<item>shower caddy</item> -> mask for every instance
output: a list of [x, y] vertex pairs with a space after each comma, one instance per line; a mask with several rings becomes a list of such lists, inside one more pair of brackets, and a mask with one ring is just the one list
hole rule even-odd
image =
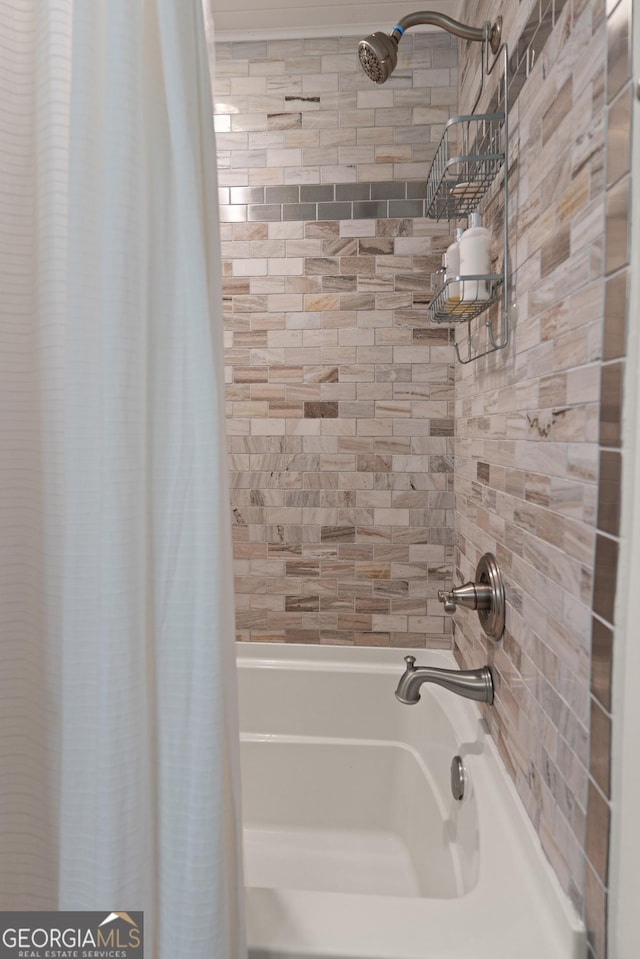
[[[455, 346], [458, 360], [464, 364], [504, 348], [509, 337], [508, 278], [508, 107], [507, 93], [508, 71], [508, 47], [502, 43], [504, 67], [503, 111], [478, 114], [474, 112], [483, 90], [485, 76], [489, 76], [497, 63], [498, 55], [489, 66], [489, 52], [486, 41], [483, 45], [481, 85], [471, 114], [452, 118], [446, 126], [427, 177], [425, 216], [438, 220], [445, 217], [450, 221], [464, 217], [477, 210], [478, 205], [502, 169], [503, 211], [503, 258], [502, 273], [447, 277], [437, 290], [429, 307], [429, 317], [432, 322], [458, 327], [466, 324], [465, 338], [456, 339]], [[451, 295], [451, 284], [458, 284], [460, 292], [465, 281], [484, 281], [489, 292], [488, 299], [454, 300]], [[483, 314], [487, 314], [484, 324], [489, 348], [479, 350], [474, 345], [474, 328], [471, 321]], [[497, 334], [487, 311], [502, 298], [502, 330]]]

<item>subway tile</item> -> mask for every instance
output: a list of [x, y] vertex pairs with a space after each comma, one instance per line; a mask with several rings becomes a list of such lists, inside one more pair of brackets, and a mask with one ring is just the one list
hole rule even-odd
[[609, 16], [607, 22], [607, 96], [609, 104], [623, 86], [630, 79], [631, 65], [630, 61], [631, 55], [631, 0], [621, 0]]
[[607, 896], [606, 889], [589, 862], [585, 866], [585, 924], [587, 928], [587, 937], [589, 948], [589, 959], [604, 959], [606, 954], [607, 918]]
[[628, 295], [628, 271], [625, 270], [607, 279], [605, 290], [603, 349], [603, 361], [624, 357], [626, 350], [627, 299]]
[[219, 212], [220, 220], [224, 223], [236, 223], [246, 221], [248, 213], [246, 206], [232, 206], [221, 206]]
[[426, 180], [419, 180], [421, 181], [414, 182], [408, 181], [406, 184], [406, 193], [407, 199], [426, 199]]
[[231, 44], [231, 59], [240, 61], [245, 60], [249, 61], [267, 58], [267, 41], [236, 41]]
[[573, 79], [571, 74], [558, 92], [553, 102], [542, 117], [542, 145], [544, 146], [548, 141], [557, 131], [559, 125], [566, 122], [566, 118], [570, 112], [573, 102]]
[[622, 465], [620, 452], [601, 449], [598, 490], [598, 502], [597, 525], [598, 529], [613, 536], [619, 536], [621, 489], [621, 471]]
[[386, 218], [388, 215], [388, 206], [387, 201], [353, 201], [353, 217], [357, 219], [373, 219]]
[[627, 177], [608, 190], [606, 196], [605, 247], [605, 273], [608, 275], [626, 266], [628, 262], [628, 229], [630, 178]]
[[539, 2], [535, 2], [532, 6], [528, 21], [519, 36], [518, 41], [515, 47], [515, 53], [517, 64], [526, 59], [527, 53], [531, 45], [540, 21], [540, 7]]
[[591, 703], [590, 728], [590, 756], [589, 767], [591, 775], [605, 797], [609, 797], [610, 793], [611, 728], [611, 718], [602, 708], [593, 697]]
[[371, 200], [397, 199], [405, 199], [405, 182], [385, 181], [371, 183]]
[[615, 101], [609, 105], [607, 112], [606, 169], [606, 184], [608, 188], [630, 172], [630, 160], [631, 110], [633, 91], [629, 85]]
[[571, 233], [570, 224], [566, 224], [556, 229], [555, 233], [548, 241], [543, 244], [541, 252], [541, 276], [544, 277], [556, 269], [569, 258], [571, 250]]
[[621, 447], [621, 436], [623, 373], [623, 364], [620, 360], [602, 366], [600, 374], [600, 445], [606, 447]]
[[610, 711], [612, 706], [611, 685], [612, 677], [613, 631], [599, 620], [594, 618], [592, 624], [591, 690], [592, 693], [605, 710]]
[[[341, 221], [325, 220], [324, 221], [312, 222], [305, 225], [305, 238], [312, 239], [335, 241], [340, 236], [341, 226]], [[322, 247], [320, 247], [318, 252], [322, 252]], [[355, 230], [358, 226], [353, 224]]]
[[336, 183], [336, 200], [367, 200], [371, 199], [371, 183]]
[[285, 597], [285, 610], [288, 612], [317, 612], [320, 607], [320, 597], [311, 595], [303, 596], [294, 595]]
[[[235, 133], [240, 132], [256, 133], [266, 131], [267, 127], [266, 116], [262, 113], [255, 113], [253, 114], [231, 115], [230, 121], [231, 131]], [[250, 149], [252, 145], [250, 141], [249, 145]]]
[[592, 781], [589, 785], [586, 840], [585, 850], [588, 859], [600, 881], [606, 885], [608, 873], [608, 848], [610, 817], [609, 805]]
[[598, 534], [596, 540], [596, 547], [593, 592], [593, 608], [595, 613], [608, 623], [613, 623], [613, 618], [618, 566], [618, 546], [617, 542], [605, 536]]
[[300, 187], [296, 185], [290, 185], [286, 186], [266, 186], [264, 199], [268, 205], [287, 203], [294, 203], [299, 202], [300, 196]]
[[389, 200], [389, 218], [415, 218], [424, 216], [424, 202], [416, 199], [410, 199], [406, 200]]
[[331, 185], [304, 185], [300, 187], [300, 201], [303, 203], [308, 201], [315, 202], [329, 202], [334, 200], [334, 192], [335, 188], [332, 183]]
[[319, 219], [341, 220], [350, 219], [353, 214], [352, 204], [348, 202], [319, 202], [317, 214]]
[[317, 210], [316, 203], [285, 203], [282, 207], [282, 219], [291, 221], [296, 220], [315, 220], [317, 216]]
[[263, 222], [267, 221], [280, 220], [282, 217], [282, 209], [280, 205], [276, 204], [250, 204], [247, 209], [247, 216], [249, 220]]
[[323, 543], [354, 543], [356, 530], [354, 526], [322, 526], [320, 540]]
[[300, 130], [302, 127], [302, 113], [290, 112], [288, 113], [271, 113], [267, 114], [267, 120], [266, 129], [269, 131], [281, 131]]
[[304, 414], [305, 418], [325, 418], [329, 417], [334, 418], [338, 416], [339, 407], [337, 402], [304, 402]]
[[508, 84], [508, 106], [510, 113], [514, 109], [516, 102], [525, 84], [527, 77], [527, 64], [526, 59], [519, 64], [518, 68]]

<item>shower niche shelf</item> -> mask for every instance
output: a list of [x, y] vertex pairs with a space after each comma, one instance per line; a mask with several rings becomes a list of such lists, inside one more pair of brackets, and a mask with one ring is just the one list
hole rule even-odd
[[[456, 334], [455, 346], [458, 360], [464, 364], [506, 347], [509, 335], [508, 294], [508, 158], [509, 154], [507, 104], [508, 49], [505, 43], [501, 47], [504, 67], [501, 102], [505, 111], [455, 116], [447, 122], [427, 177], [425, 210], [427, 218], [456, 221], [478, 210], [483, 199], [497, 178], [501, 177], [503, 216], [503, 249], [502, 272], [484, 275], [445, 277], [438, 287], [428, 309], [430, 322], [458, 327], [466, 326], [463, 336]], [[497, 55], [490, 68], [483, 55], [481, 89], [476, 100], [477, 106], [484, 84], [484, 78], [490, 74], [498, 61]], [[481, 281], [484, 297], [471, 298], [468, 292], [476, 292]], [[495, 309], [487, 312], [502, 300], [502, 322], [498, 323], [499, 311]], [[458, 285], [459, 299], [453, 295], [452, 284]], [[482, 313], [486, 315], [485, 322], [474, 322]], [[469, 284], [465, 294], [465, 284]]]

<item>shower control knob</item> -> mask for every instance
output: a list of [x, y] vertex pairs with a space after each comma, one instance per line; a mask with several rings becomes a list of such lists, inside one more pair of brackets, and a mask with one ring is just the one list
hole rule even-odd
[[438, 599], [443, 604], [445, 613], [453, 614], [459, 606], [476, 610], [482, 627], [488, 637], [497, 640], [502, 636], [505, 623], [505, 599], [502, 578], [494, 556], [488, 552], [481, 559], [476, 570], [476, 580], [451, 589], [438, 591]]
[[438, 593], [438, 598], [440, 602], [444, 604], [444, 613], [451, 614], [455, 613], [457, 606], [456, 601], [452, 598], [453, 590], [447, 593], [447, 592], [439, 590]]
[[491, 590], [486, 584], [469, 582], [461, 586], [455, 587], [449, 591], [438, 591], [438, 600], [444, 604], [445, 612], [454, 613], [458, 605], [473, 609], [489, 609], [492, 601]]

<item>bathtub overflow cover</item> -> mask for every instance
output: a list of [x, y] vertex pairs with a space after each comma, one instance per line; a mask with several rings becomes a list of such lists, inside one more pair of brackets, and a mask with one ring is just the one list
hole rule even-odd
[[465, 768], [461, 757], [457, 755], [453, 757], [451, 764], [451, 789], [454, 800], [462, 800], [464, 796], [465, 782]]

